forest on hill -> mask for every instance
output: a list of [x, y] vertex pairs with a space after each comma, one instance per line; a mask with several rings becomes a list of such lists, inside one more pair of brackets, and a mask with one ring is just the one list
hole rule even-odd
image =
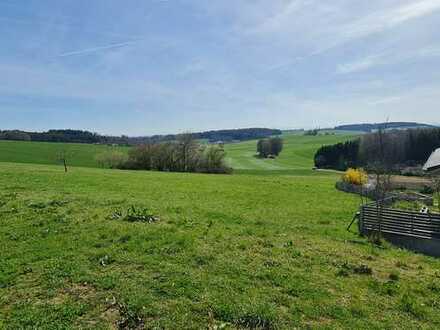
[[[176, 141], [180, 134], [145, 136], [136, 137], [101, 135], [100, 134], [81, 130], [61, 129], [59, 130], [49, 130], [45, 132], [29, 132], [18, 130], [8, 130], [0, 131], [0, 140], [30, 141], [47, 142], [81, 143], [98, 144], [138, 145], [139, 144], [163, 142]], [[247, 128], [243, 129], [217, 130], [195, 133], [191, 133], [195, 139], [205, 139], [211, 142], [222, 142], [241, 141], [264, 138], [282, 134], [281, 130], [265, 128]]]
[[435, 126], [427, 124], [414, 122], [389, 122], [385, 123], [376, 123], [372, 124], [368, 123], [353, 124], [341, 125], [335, 127], [335, 130], [353, 131], [366, 132], [372, 132], [376, 130], [382, 129], [389, 130], [398, 129], [421, 128], [434, 128]]
[[340, 170], [345, 170], [350, 167], [364, 167], [382, 157], [381, 161], [384, 161], [391, 166], [396, 168], [410, 166], [423, 165], [434, 150], [440, 146], [440, 128], [418, 128], [420, 129], [397, 130], [387, 131], [382, 134], [376, 133], [366, 134], [359, 138], [349, 141], [332, 145], [324, 145], [317, 151], [314, 158], [316, 167]]

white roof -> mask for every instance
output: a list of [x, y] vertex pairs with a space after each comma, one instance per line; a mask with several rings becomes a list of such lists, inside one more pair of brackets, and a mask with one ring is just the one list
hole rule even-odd
[[432, 153], [428, 160], [425, 164], [423, 168], [424, 171], [428, 171], [433, 170], [437, 168], [440, 168], [440, 148], [438, 148]]

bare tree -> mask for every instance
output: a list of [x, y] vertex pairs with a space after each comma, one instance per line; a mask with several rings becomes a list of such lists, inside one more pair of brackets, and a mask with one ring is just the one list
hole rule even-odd
[[382, 232], [383, 209], [392, 187], [391, 180], [392, 168], [395, 161], [395, 155], [391, 150], [393, 149], [394, 139], [389, 138], [392, 137], [386, 131], [386, 124], [382, 127], [380, 127], [378, 131], [368, 137], [369, 141], [367, 150], [367, 154], [363, 156], [367, 163], [368, 171], [373, 175], [375, 183], [374, 193], [374, 197], [376, 201], [376, 206], [378, 222], [378, 228], [379, 240]]
[[184, 133], [186, 134], [181, 134], [178, 138], [179, 155], [181, 162], [182, 169], [184, 172], [188, 172], [192, 170], [192, 167], [197, 164], [194, 164], [194, 157], [196, 149], [199, 147], [194, 138], [193, 134], [189, 133]]
[[68, 171], [68, 161], [70, 158], [72, 154], [72, 153], [65, 149], [64, 149], [57, 151], [56, 158], [57, 162], [59, 162], [64, 166], [64, 170], [66, 174]]
[[440, 176], [433, 175], [430, 177], [431, 185], [431, 186], [434, 191], [435, 196], [437, 199], [437, 206], [440, 213]]

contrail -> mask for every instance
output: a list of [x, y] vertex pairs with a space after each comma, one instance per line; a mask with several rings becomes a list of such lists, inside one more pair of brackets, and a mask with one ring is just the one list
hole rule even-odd
[[116, 43], [103, 46], [96, 47], [90, 48], [74, 51], [67, 52], [57, 55], [57, 57], [64, 57], [80, 55], [97, 52], [100, 51], [127, 46], [138, 42], [142, 40], [143, 39], [139, 39], [137, 40], [129, 41], [120, 43]]

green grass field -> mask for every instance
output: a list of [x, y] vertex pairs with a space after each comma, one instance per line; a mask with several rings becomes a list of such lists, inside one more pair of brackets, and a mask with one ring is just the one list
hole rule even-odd
[[57, 155], [61, 152], [66, 152], [67, 156], [68, 164], [72, 166], [91, 167], [99, 167], [95, 156], [110, 149], [115, 149], [124, 151], [129, 149], [125, 147], [116, 147], [104, 145], [65, 143], [34, 142], [14, 141], [4, 141], [0, 140], [0, 162], [30, 163], [37, 164], [51, 165], [59, 163], [57, 160]]
[[[0, 329], [212, 329], [225, 329], [366, 328], [370, 329], [433, 328], [440, 327], [440, 261], [387, 245], [377, 246], [345, 230], [358, 206], [358, 198], [333, 189], [339, 174], [311, 171], [313, 151], [322, 144], [335, 142], [343, 136], [312, 137], [288, 136], [282, 157], [272, 162], [253, 158], [255, 142], [227, 146], [229, 162], [240, 169], [233, 175], [212, 175], [124, 171], [74, 167], [65, 175], [61, 166], [5, 162], [0, 164]], [[132, 206], [141, 209], [146, 208], [160, 219], [153, 223], [123, 221], [116, 215]]]
[[253, 173], [265, 175], [270, 174], [306, 174], [313, 168], [314, 164], [313, 158], [318, 148], [324, 145], [333, 144], [344, 141], [354, 136], [347, 134], [308, 136], [293, 134], [283, 134], [284, 149], [280, 156], [275, 159], [263, 159], [256, 157], [256, 141], [250, 141], [234, 144], [226, 144], [225, 148], [227, 155], [227, 163], [239, 173], [244, 173], [249, 174]]

